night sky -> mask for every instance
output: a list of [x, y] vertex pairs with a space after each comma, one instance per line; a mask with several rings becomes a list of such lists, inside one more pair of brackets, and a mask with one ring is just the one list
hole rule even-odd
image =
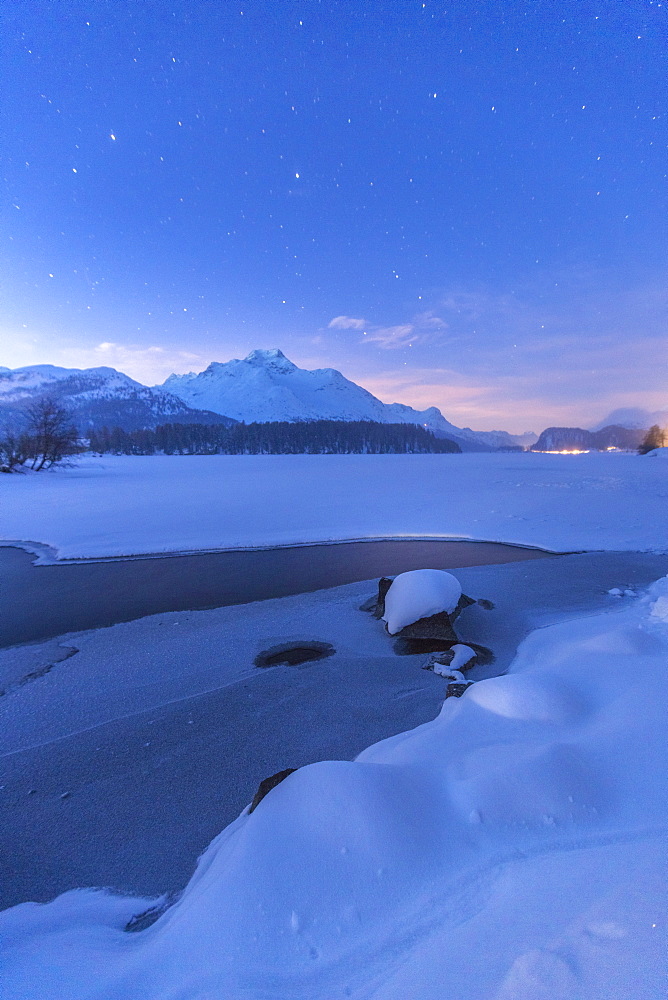
[[227, 2], [4, 0], [1, 28], [1, 226], [0, 366], [46, 363], [77, 367], [109, 364], [148, 384], [261, 348], [279, 347], [301, 367], [335, 367], [385, 400], [437, 406], [457, 424], [519, 432], [552, 424], [591, 425], [617, 406], [665, 407], [668, 381], [667, 333], [668, 4], [646, 0], [505, 0], [442, 2], [342, 0]]

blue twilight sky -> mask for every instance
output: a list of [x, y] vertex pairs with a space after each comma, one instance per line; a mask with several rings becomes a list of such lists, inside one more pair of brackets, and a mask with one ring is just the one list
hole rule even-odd
[[538, 430], [550, 423], [591, 425], [616, 406], [666, 407], [668, 387], [667, 327], [668, 3], [649, 0], [425, 0], [250, 0], [88, 0], [3, 0], [1, 42], [0, 364], [112, 365], [146, 383], [276, 345], [302, 367], [335, 367], [387, 401], [439, 406], [450, 420], [479, 429]]

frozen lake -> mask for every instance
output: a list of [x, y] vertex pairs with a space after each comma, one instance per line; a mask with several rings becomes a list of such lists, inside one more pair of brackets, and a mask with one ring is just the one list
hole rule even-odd
[[[0, 908], [29, 899], [44, 901], [67, 889], [84, 885], [103, 885], [133, 893], [153, 895], [185, 886], [199, 854], [251, 799], [260, 780], [280, 770], [326, 759], [350, 760], [371, 743], [434, 719], [442, 705], [445, 681], [422, 668], [426, 655], [397, 655], [381, 623], [357, 610], [376, 585], [370, 580], [306, 594], [217, 609], [164, 614], [40, 644], [0, 651], [0, 674], [5, 684], [53, 663], [51, 671], [0, 698], [0, 750], [3, 754], [2, 798], [5, 819], [0, 836], [0, 855], [13, 860], [4, 875]], [[475, 606], [464, 611], [456, 627], [461, 638], [491, 648], [496, 660], [488, 667], [473, 670], [474, 678], [505, 671], [524, 637], [534, 628], [624, 607], [629, 599], [615, 599], [607, 593], [610, 588], [641, 588], [668, 571], [667, 555], [613, 552], [569, 555], [469, 567], [455, 571], [467, 593], [495, 602], [491, 612]], [[336, 655], [301, 667], [254, 668], [253, 659], [260, 650], [295, 639], [330, 641]], [[30, 567], [37, 577], [78, 567]], [[178, 560], [146, 560], [156, 569]], [[62, 645], [80, 651], [64, 661]], [[142, 561], [100, 566], [142, 566]], [[333, 546], [330, 551], [343, 554], [347, 546]]]
[[50, 547], [59, 559], [184, 553], [375, 539], [465, 539], [525, 545], [556, 551], [608, 550], [635, 551], [665, 547], [668, 530], [668, 463], [632, 454], [594, 453], [576, 456], [523, 453], [482, 454], [450, 455], [111, 456], [78, 458], [76, 467], [23, 476], [3, 476], [0, 485], [0, 538], [9, 544], [28, 540]]

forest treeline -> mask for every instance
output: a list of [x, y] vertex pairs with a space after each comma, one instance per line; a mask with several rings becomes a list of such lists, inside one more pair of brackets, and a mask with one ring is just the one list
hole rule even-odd
[[129, 431], [116, 428], [90, 432], [89, 447], [92, 452], [133, 455], [171, 454], [201, 455], [224, 454], [350, 454], [457, 453], [462, 451], [456, 443], [435, 437], [433, 433], [420, 426], [409, 424], [384, 424], [366, 421], [340, 421], [317, 420], [296, 422], [240, 423], [228, 428], [218, 425], [167, 423], [152, 429]]

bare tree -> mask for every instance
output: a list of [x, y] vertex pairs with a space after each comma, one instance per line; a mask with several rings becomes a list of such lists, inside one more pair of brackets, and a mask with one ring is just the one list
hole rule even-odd
[[13, 430], [8, 428], [0, 442], [0, 472], [11, 473], [19, 470], [21, 466], [28, 466], [34, 470], [39, 471], [64, 462], [66, 458], [80, 450], [77, 429], [70, 423], [70, 414], [53, 399], [49, 397], [43, 397], [35, 402], [26, 410], [27, 424], [23, 430]]
[[76, 452], [78, 437], [77, 430], [71, 425], [69, 414], [54, 399], [44, 397], [33, 404], [28, 410], [29, 423], [28, 434], [31, 444], [31, 468], [38, 471], [62, 462], [64, 458]]
[[26, 462], [29, 456], [29, 442], [26, 434], [19, 434], [8, 432], [0, 441], [0, 472], [5, 473], [10, 473], [15, 471]]

